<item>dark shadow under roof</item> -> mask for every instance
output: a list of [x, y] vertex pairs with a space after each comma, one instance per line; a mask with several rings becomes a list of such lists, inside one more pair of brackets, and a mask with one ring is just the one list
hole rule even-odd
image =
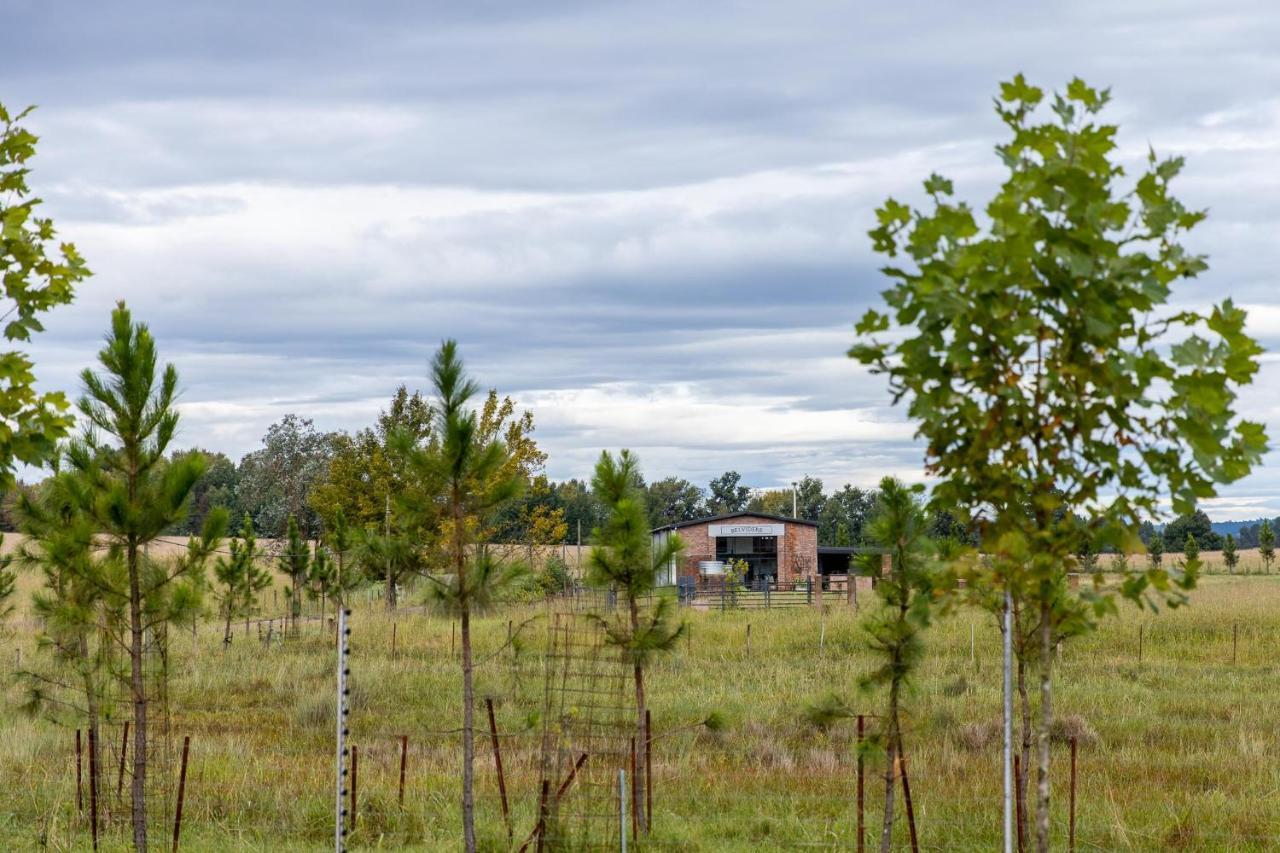
[[764, 519], [779, 522], [817, 527], [818, 523], [810, 520], [779, 516], [765, 513], [745, 511], [735, 512], [695, 519], [662, 526], [652, 530], [653, 533], [704, 524], [736, 518], [749, 517]]

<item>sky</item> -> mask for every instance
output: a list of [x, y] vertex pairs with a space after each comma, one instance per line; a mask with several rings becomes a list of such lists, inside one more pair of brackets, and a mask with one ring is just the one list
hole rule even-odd
[[[75, 242], [96, 274], [32, 346], [42, 386], [78, 393], [77, 373], [91, 363], [117, 299], [149, 323], [183, 380], [181, 442], [238, 457], [256, 447], [269, 424], [294, 411], [323, 430], [367, 426], [401, 383], [424, 388], [429, 357], [443, 338], [456, 338], [475, 377], [532, 410], [552, 478], [584, 477], [602, 448], [631, 447], [650, 479], [677, 474], [701, 484], [731, 468], [753, 487], [780, 487], [804, 475], [869, 487], [886, 474], [921, 480], [922, 450], [882, 381], [845, 357], [856, 320], [885, 286], [865, 232], [885, 196], [918, 202], [921, 182], [932, 171], [952, 177], [959, 196], [981, 203], [1000, 179], [992, 95], [1015, 72], [1050, 90], [1077, 76], [1111, 89], [1123, 161], [1137, 164], [1148, 148], [1188, 157], [1178, 195], [1211, 217], [1188, 241], [1212, 269], [1174, 294], [1180, 305], [1204, 306], [1229, 295], [1251, 310], [1249, 328], [1271, 352], [1280, 345], [1280, 51], [1280, 20], [1266, 2], [885, 3], [565, 2], [302, 2], [78, 3], [0, 0], [0, 102], [39, 106], [27, 125], [42, 138], [31, 181], [64, 238]], [[1280, 514], [1280, 453], [1270, 453], [1263, 467], [1205, 506], [1215, 520]], [[1240, 409], [1280, 437], [1280, 357], [1269, 352]]]

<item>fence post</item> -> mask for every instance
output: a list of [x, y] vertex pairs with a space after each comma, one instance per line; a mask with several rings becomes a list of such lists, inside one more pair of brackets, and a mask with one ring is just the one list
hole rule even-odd
[[857, 831], [856, 846], [856, 853], [864, 853], [864, 788], [865, 764], [863, 752], [864, 730], [864, 715], [860, 714], [857, 717], [857, 754], [856, 758], [857, 772], [856, 797], [856, 827]]
[[130, 721], [126, 720], [123, 726], [122, 744], [120, 754], [117, 787], [117, 799], [119, 800], [122, 796], [122, 788], [126, 757], [129, 742], [128, 739]]
[[1069, 822], [1069, 853], [1075, 853], [1076, 803], [1077, 768], [1077, 737], [1073, 735], [1070, 741], [1071, 754], [1070, 777]]
[[354, 831], [357, 823], [358, 803], [358, 747], [354, 745], [351, 748], [351, 780], [350, 803], [351, 830]]
[[907, 768], [907, 762], [901, 736], [898, 740], [899, 758], [905, 804], [907, 815], [912, 853], [919, 853], [918, 841]]
[[398, 793], [398, 805], [403, 809], [404, 802], [405, 780], [406, 776], [407, 754], [407, 747], [408, 735], [401, 735], [401, 752]]
[[98, 851], [98, 788], [97, 781], [98, 763], [96, 758], [97, 744], [97, 728], [95, 724], [87, 729], [89, 756], [89, 776], [91, 831], [92, 847], [94, 851]]
[[646, 707], [645, 720], [645, 734], [646, 738], [645, 747], [646, 786], [645, 790], [646, 800], [646, 823], [649, 833], [652, 833], [652, 800], [653, 794], [652, 771], [652, 755], [651, 746], [653, 738], [651, 720], [651, 710]]
[[81, 730], [77, 729], [75, 733], [76, 784], [76, 796], [77, 810], [78, 814], [83, 815], [82, 772], [83, 757], [82, 756], [82, 739]]
[[502, 761], [494, 711], [492, 697], [486, 697], [485, 701], [487, 709], [491, 740], [494, 756], [504, 822], [508, 837], [509, 843], [512, 836], [512, 829]]
[[1232, 660], [1232, 666], [1236, 665], [1237, 661], [1238, 623], [1233, 623], [1233, 637]]
[[346, 849], [346, 821], [347, 812], [345, 801], [347, 793], [346, 781], [347, 771], [346, 763], [347, 753], [346, 745], [348, 714], [347, 700], [348, 692], [346, 682], [349, 671], [347, 664], [349, 649], [350, 627], [346, 624], [351, 611], [346, 606], [339, 608], [337, 624], [337, 702], [336, 727], [335, 820], [335, 850], [340, 852]]
[[179, 845], [179, 840], [185, 793], [185, 782], [187, 773], [190, 739], [189, 735], [184, 737], [179, 779], [173, 835], [173, 853], [177, 853]]

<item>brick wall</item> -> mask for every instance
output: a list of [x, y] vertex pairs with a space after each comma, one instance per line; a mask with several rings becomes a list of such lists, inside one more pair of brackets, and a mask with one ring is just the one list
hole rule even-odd
[[[783, 584], [803, 579], [817, 573], [817, 528], [809, 525], [787, 523], [784, 536], [779, 540], [778, 567], [778, 582]], [[679, 528], [678, 532], [685, 543], [685, 556], [680, 571], [681, 576], [695, 577], [698, 573], [698, 562], [715, 559], [715, 541], [709, 534], [709, 524], [698, 524]], [[731, 522], [745, 524], [778, 524], [776, 520], [747, 515], [734, 517]]]

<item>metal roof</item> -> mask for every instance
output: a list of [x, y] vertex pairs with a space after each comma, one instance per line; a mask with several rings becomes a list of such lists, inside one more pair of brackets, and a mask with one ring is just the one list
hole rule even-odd
[[740, 511], [684, 521], [655, 528], [650, 532], [655, 533], [667, 530], [673, 530], [685, 527], [711, 523], [741, 517], [751, 517], [786, 523], [818, 527], [818, 522], [808, 520], [786, 517], [764, 513], [747, 511]]

